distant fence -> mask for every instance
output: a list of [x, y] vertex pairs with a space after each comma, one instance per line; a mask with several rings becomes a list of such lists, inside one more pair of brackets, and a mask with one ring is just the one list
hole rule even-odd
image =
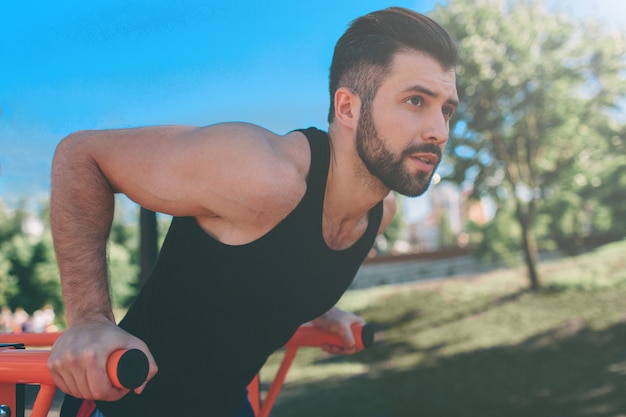
[[[403, 283], [424, 280], [476, 274], [488, 272], [493, 270], [521, 264], [522, 258], [515, 258], [493, 263], [482, 263], [472, 256], [467, 249], [452, 249], [428, 253], [368, 258], [358, 272], [350, 289], [358, 289], [381, 285]], [[543, 252], [539, 255], [541, 260], [555, 259], [563, 256], [558, 252]]]

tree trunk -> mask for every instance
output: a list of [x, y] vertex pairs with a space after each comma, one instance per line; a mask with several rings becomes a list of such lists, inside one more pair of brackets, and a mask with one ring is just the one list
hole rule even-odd
[[528, 277], [533, 291], [538, 290], [540, 286], [540, 278], [537, 268], [538, 258], [538, 254], [536, 242], [534, 234], [532, 230], [532, 215], [529, 213], [524, 213], [518, 204], [517, 217], [522, 230], [522, 249], [524, 253], [524, 259], [527, 267]]
[[140, 211], [140, 283], [139, 281], [140, 289], [144, 284], [156, 260], [158, 255], [157, 240], [157, 228], [156, 213], [142, 207]]

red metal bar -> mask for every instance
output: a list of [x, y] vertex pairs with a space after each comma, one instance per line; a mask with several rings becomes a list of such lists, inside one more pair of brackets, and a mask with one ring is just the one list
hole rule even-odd
[[260, 377], [258, 373], [253, 379], [248, 386], [248, 398], [252, 408], [255, 416], [259, 416], [261, 404], [260, 391]]
[[271, 384], [266, 397], [261, 406], [260, 412], [256, 417], [268, 417], [277, 397], [289, 369], [296, 355], [298, 348], [296, 347], [287, 347], [284, 356], [278, 371]]
[[[320, 347], [326, 345], [344, 346], [343, 340], [338, 334], [317, 328], [307, 324], [301, 326], [285, 346], [285, 353], [278, 371], [271, 384], [266, 397], [260, 406], [260, 410], [256, 411], [253, 404], [253, 408], [256, 417], [268, 417], [283, 384], [287, 373], [297, 353], [298, 347]], [[373, 340], [363, 340], [364, 326], [356, 323], [351, 327], [357, 349], [362, 349], [370, 344]]]
[[49, 355], [49, 350], [28, 350], [9, 349], [0, 351], [0, 382], [10, 382], [20, 384], [30, 384], [55, 385], [47, 367], [47, 362]]
[[57, 389], [55, 385], [49, 385], [41, 384], [40, 388], [36, 398], [31, 412], [30, 417], [46, 417], [50, 409]]
[[0, 343], [22, 343], [27, 346], [42, 347], [50, 347], [63, 332], [50, 332], [48, 333], [0, 333]]
[[12, 383], [4, 383], [0, 382], [0, 404], [5, 406], [9, 408], [12, 413], [16, 413], [17, 405], [17, 391], [16, 384]]
[[[324, 345], [328, 345], [343, 346], [344, 344], [342, 339], [339, 334], [320, 329], [307, 324], [299, 327], [298, 331], [294, 335], [286, 345], [288, 347], [292, 346], [296, 347], [320, 347]], [[362, 350], [365, 346], [364, 341], [362, 336], [363, 334], [364, 325], [355, 323], [351, 327], [352, 332], [354, 337], [357, 350]]]
[[[56, 388], [47, 368], [47, 362], [49, 355], [49, 350], [21, 350], [8, 349], [0, 351], [0, 389], [8, 384], [41, 384], [40, 390], [30, 417], [45, 417], [49, 410]], [[261, 403], [260, 396], [260, 382], [257, 375], [248, 388], [251, 403], [256, 417], [268, 417], [299, 347], [319, 347], [325, 345], [332, 345], [343, 346], [343, 341], [339, 335], [307, 325], [303, 325], [286, 345], [285, 354], [279, 369], [270, 386], [265, 400]], [[0, 334], [0, 343], [22, 343], [28, 346], [51, 346], [62, 332], [53, 333], [36, 333]], [[365, 346], [362, 335], [363, 325], [353, 325], [352, 330], [358, 350]], [[0, 395], [5, 391], [0, 390]]]
[[[48, 414], [56, 389], [53, 379], [48, 370], [47, 363], [50, 354], [49, 350], [4, 349], [0, 351], [0, 388], [5, 387], [9, 384], [40, 384], [40, 389], [32, 410], [31, 417], [44, 417]], [[110, 378], [118, 388], [122, 388], [117, 375], [121, 368], [117, 367], [122, 354], [115, 355], [116, 351], [107, 362], [107, 368]], [[147, 376], [147, 359], [145, 359], [146, 365], [133, 368], [133, 372], [144, 372], [143, 377]], [[11, 392], [2, 388], [0, 392], [3, 396], [7, 395], [9, 401]], [[125, 366], [134, 365], [127, 362]], [[10, 401], [14, 408], [14, 401]], [[121, 351], [125, 353], [130, 351]]]
[[47, 369], [47, 361], [49, 354], [49, 350], [2, 349], [0, 354], [0, 394], [3, 402], [11, 408], [12, 412], [16, 412], [15, 393], [15, 388], [16, 384], [40, 384], [40, 389], [38, 394], [30, 417], [46, 417], [51, 405], [56, 391], [56, 387]]

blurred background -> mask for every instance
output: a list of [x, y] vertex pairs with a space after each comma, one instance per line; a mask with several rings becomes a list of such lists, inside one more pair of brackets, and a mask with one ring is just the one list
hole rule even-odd
[[[280, 134], [310, 125], [325, 129], [328, 104], [327, 77], [334, 44], [351, 20], [370, 11], [396, 5], [426, 13], [444, 25], [461, 44], [461, 63], [457, 69], [460, 107], [443, 162], [427, 195], [414, 199], [399, 197], [400, 210], [391, 228], [381, 237], [355, 280], [347, 303], [374, 321], [390, 323], [405, 317], [413, 328], [428, 329], [455, 321], [448, 317], [431, 318], [413, 304], [441, 301], [433, 311], [450, 311], [451, 303], [460, 309], [456, 318], [478, 317], [507, 300], [531, 303], [500, 317], [502, 327], [521, 321], [536, 323], [551, 317], [557, 321], [491, 342], [495, 345], [519, 344], [540, 339], [555, 347], [555, 335], [618, 327], [609, 333], [593, 334], [583, 341], [617, 338], [623, 331], [623, 298], [613, 298], [625, 289], [626, 215], [626, 5], [620, 0], [595, 1], [402, 0], [237, 2], [114, 0], [105, 2], [47, 1], [4, 2], [0, 6], [0, 305], [4, 309], [3, 331], [32, 330], [35, 313], [56, 311], [50, 328], [63, 327], [63, 307], [48, 222], [49, 173], [55, 145], [75, 130], [118, 128], [163, 124], [206, 125], [230, 120], [256, 123]], [[170, 220], [142, 210], [120, 197], [109, 249], [113, 301], [120, 312], [132, 302]], [[611, 344], [616, 356], [604, 365], [616, 379], [609, 385], [595, 380], [599, 375], [570, 376], [587, 382], [564, 388], [558, 401], [548, 401], [558, 382], [547, 388], [520, 381], [529, 390], [515, 400], [499, 392], [501, 403], [517, 406], [479, 415], [626, 415], [624, 401], [613, 395], [624, 383], [626, 354]], [[413, 353], [410, 368], [433, 365], [426, 359], [460, 353], [438, 348], [453, 343], [442, 340], [421, 346], [395, 345], [378, 351], [399, 357], [404, 348]], [[404, 304], [406, 312], [376, 306], [392, 296], [394, 285], [440, 285], [448, 278], [458, 278], [451, 296], [443, 287], [423, 289]], [[428, 415], [473, 415], [468, 404], [450, 414], [448, 391], [427, 392], [425, 402], [439, 397]], [[566, 407], [568, 394], [581, 398], [606, 399], [595, 408]], [[9, 324], [9, 317], [22, 310], [32, 319], [28, 326]], [[383, 403], [377, 415], [416, 415]], [[595, 301], [607, 308], [580, 319], [576, 313], [587, 309]], [[459, 351], [474, 352], [492, 344], [473, 341]], [[391, 359], [369, 356], [364, 362], [391, 363]], [[542, 407], [526, 409], [522, 397]], [[593, 325], [600, 316], [614, 320]], [[490, 327], [482, 323], [473, 334]]]

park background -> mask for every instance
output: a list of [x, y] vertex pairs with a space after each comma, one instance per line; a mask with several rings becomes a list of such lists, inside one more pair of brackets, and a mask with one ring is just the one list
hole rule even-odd
[[[626, 345], [624, 341], [625, 285], [626, 187], [625, 45], [626, 7], [618, 1], [447, 1], [351, 2], [123, 2], [27, 1], [0, 5], [0, 306], [22, 307], [31, 313], [51, 303], [62, 327], [63, 308], [47, 218], [50, 164], [55, 146], [65, 135], [80, 129], [116, 128], [158, 124], [208, 124], [224, 121], [248, 121], [281, 133], [312, 125], [324, 128], [328, 104], [327, 73], [334, 44], [350, 20], [372, 10], [399, 4], [434, 16], [460, 40], [462, 54], [458, 87], [462, 103], [437, 181], [423, 198], [401, 200], [401, 212], [385, 240], [380, 240], [343, 303], [380, 325], [380, 347], [353, 358], [332, 359], [311, 355], [298, 365], [307, 370], [315, 362], [317, 371], [296, 370], [282, 406], [302, 416], [313, 415], [312, 404], [328, 404], [318, 415], [414, 416], [416, 406], [428, 411], [424, 415], [625, 416]], [[120, 198], [109, 250], [114, 303], [123, 311], [140, 286], [139, 208]], [[169, 219], [158, 216], [158, 236], [162, 237]], [[388, 285], [427, 278], [428, 282]]]

